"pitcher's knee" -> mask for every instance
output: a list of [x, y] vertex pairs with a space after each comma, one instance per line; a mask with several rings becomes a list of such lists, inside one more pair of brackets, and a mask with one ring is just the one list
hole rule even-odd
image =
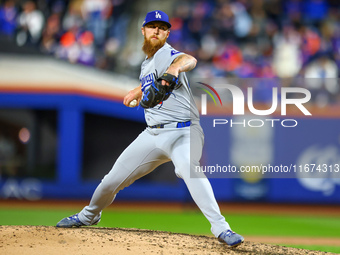
[[177, 164], [176, 165], [175, 174], [179, 177], [183, 179], [188, 178], [204, 178], [206, 177], [204, 173], [201, 170], [201, 168], [199, 162], [196, 160], [183, 160], [183, 163]]
[[107, 193], [112, 193], [117, 192], [117, 189], [121, 183], [117, 180], [114, 180], [107, 178], [104, 177], [99, 186], [102, 191], [102, 192]]

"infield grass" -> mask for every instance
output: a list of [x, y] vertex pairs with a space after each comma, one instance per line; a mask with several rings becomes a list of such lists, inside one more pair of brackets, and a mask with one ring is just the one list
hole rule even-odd
[[292, 247], [304, 249], [307, 249], [315, 251], [322, 251], [334, 253], [339, 254], [340, 252], [340, 250], [338, 246], [329, 246], [311, 245], [282, 245], [288, 247]]
[[[340, 217], [316, 217], [268, 215], [227, 214], [229, 215], [224, 214], [232, 229], [246, 236], [286, 236], [309, 237], [333, 237], [340, 238]], [[166, 231], [178, 233], [183, 233], [201, 235], [212, 235], [210, 231], [210, 225], [201, 212], [197, 211], [169, 212], [141, 211], [108, 210], [103, 213], [101, 223], [97, 226], [102, 227], [134, 228]], [[78, 212], [73, 210], [51, 209], [16, 209], [0, 208], [0, 225], [39, 225], [54, 226], [61, 219]], [[338, 246], [284, 245], [287, 246], [340, 253], [340, 242]]]

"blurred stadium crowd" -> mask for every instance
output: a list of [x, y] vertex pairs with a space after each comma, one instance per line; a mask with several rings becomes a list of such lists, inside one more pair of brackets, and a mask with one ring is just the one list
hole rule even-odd
[[[328, 78], [339, 78], [340, 56], [340, 2], [336, 0], [204, 0], [197, 1], [189, 0], [171, 1], [172, 8], [167, 11], [171, 18], [171, 35], [168, 42], [177, 49], [193, 55], [198, 59], [198, 65], [194, 72], [198, 77], [274, 78], [287, 79], [286, 86], [290, 86], [295, 77], [318, 78], [307, 84], [312, 93], [313, 99], [321, 105], [332, 102], [339, 102], [339, 85], [337, 79], [328, 80]], [[22, 47], [31, 46], [38, 48], [42, 52], [68, 61], [111, 71], [117, 71], [121, 63], [118, 59], [129, 39], [129, 26], [133, 16], [137, 14], [144, 17], [145, 12], [132, 7], [141, 1], [123, 0], [38, 0], [34, 1], [2, 0], [0, 7], [0, 36]], [[267, 101], [269, 95], [259, 93], [258, 101]], [[129, 68], [124, 68], [119, 71], [128, 73]], [[268, 87], [262, 86], [260, 90]]]

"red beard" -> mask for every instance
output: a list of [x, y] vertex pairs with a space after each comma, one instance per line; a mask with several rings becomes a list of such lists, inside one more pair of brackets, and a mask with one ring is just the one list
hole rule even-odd
[[149, 57], [152, 57], [165, 43], [167, 38], [165, 38], [162, 40], [160, 39], [156, 41], [152, 41], [144, 36], [144, 41], [142, 49], [145, 54]]

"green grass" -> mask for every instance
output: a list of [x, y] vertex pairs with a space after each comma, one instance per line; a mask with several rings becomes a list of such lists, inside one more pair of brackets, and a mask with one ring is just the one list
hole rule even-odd
[[[315, 217], [268, 215], [229, 214], [225, 216], [232, 229], [246, 236], [275, 236], [328, 237], [340, 237], [340, 217]], [[200, 235], [212, 235], [210, 231], [210, 225], [201, 212], [195, 211], [172, 212], [136, 211], [120, 211], [106, 210], [103, 214], [101, 223], [99, 223], [98, 227], [110, 227], [133, 228], [157, 230]], [[54, 226], [60, 219], [78, 212], [73, 210], [26, 209], [24, 210], [0, 208], [0, 225], [39, 225]], [[339, 247], [329, 246], [290, 245], [288, 246], [314, 250], [319, 250], [340, 253], [340, 243]]]
[[[265, 236], [296, 236], [315, 237], [319, 236], [328, 237], [340, 237], [340, 217], [314, 217], [292, 216], [247, 215], [231, 214], [225, 215], [227, 220], [235, 231], [248, 235]], [[102, 220], [99, 226], [108, 227], [137, 228], [176, 232], [194, 234], [211, 234], [210, 229], [210, 225], [201, 212], [195, 211], [171, 212], [156, 212], [144, 211], [140, 212], [132, 211], [116, 211], [108, 210], [103, 213]], [[67, 210], [53, 210], [43, 209], [45, 210], [31, 209], [27, 210], [5, 209], [0, 209], [0, 225], [43, 225], [54, 226], [60, 219], [78, 212], [77, 211]]]
[[50, 210], [46, 209], [42, 210], [34, 209], [24, 209], [20, 210], [16, 209], [0, 209], [0, 225], [37, 225], [54, 226], [60, 219], [70, 215], [76, 213], [76, 211], [66, 210]]
[[340, 254], [340, 247], [338, 246], [329, 246], [311, 245], [282, 245], [288, 247], [293, 247], [298, 248], [311, 250], [316, 251], [330, 252]]
[[340, 237], [340, 217], [325, 217], [317, 216], [319, 217], [303, 216], [283, 216], [267, 215], [263, 216], [259, 215], [228, 215], [228, 222], [233, 225], [231, 227], [240, 232], [245, 232], [249, 235], [264, 236], [295, 236], [316, 237], [320, 236], [327, 237]]

